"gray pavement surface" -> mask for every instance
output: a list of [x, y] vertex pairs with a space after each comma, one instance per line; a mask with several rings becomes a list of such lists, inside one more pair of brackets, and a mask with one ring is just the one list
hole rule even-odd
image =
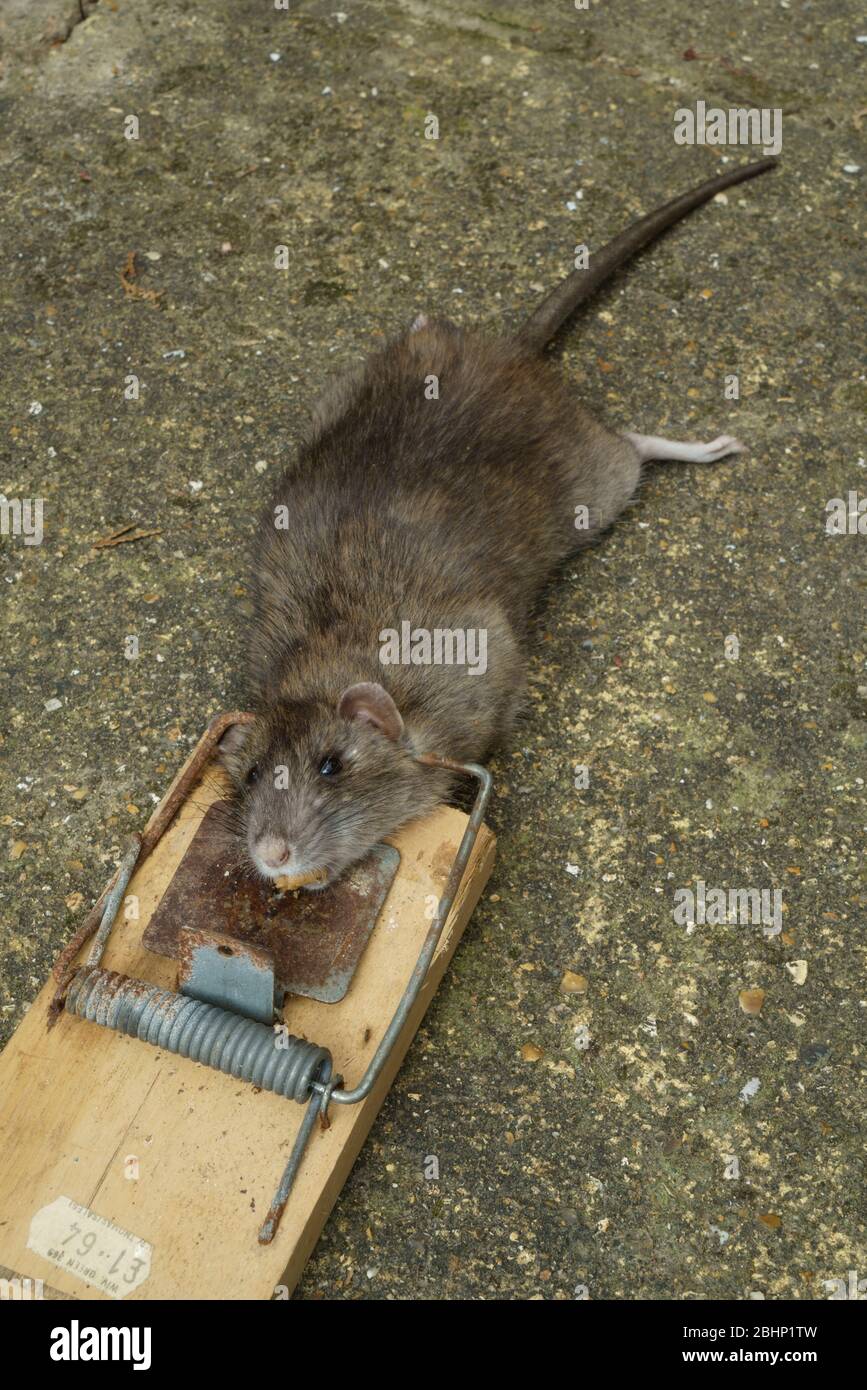
[[[556, 358], [582, 400], [617, 426], [688, 438], [735, 432], [752, 452], [714, 467], [656, 467], [618, 527], [553, 583], [538, 625], [526, 719], [493, 763], [499, 866], [305, 1274], [298, 1298], [826, 1299], [825, 1281], [866, 1274], [862, 1109], [867, 705], [867, 534], [827, 534], [828, 499], [866, 496], [864, 330], [865, 18], [853, 0], [725, 5], [656, 0], [575, 8], [568, 0], [316, 2], [152, 0], [7, 0], [0, 11], [1, 492], [45, 499], [43, 544], [0, 535], [3, 652], [0, 715], [0, 1019], [7, 1038], [119, 856], [214, 711], [243, 702], [248, 537], [272, 478], [294, 446], [319, 384], [423, 309], [508, 328], [567, 270], [576, 243], [598, 246], [636, 216], [749, 152], [675, 144], [674, 111], [699, 102], [783, 111], [780, 170], [698, 212], [607, 288], [564, 335]], [[676, 891], [707, 886], [782, 892], [781, 928], [676, 921]], [[91, 544], [126, 524], [153, 535], [103, 550]], [[120, 277], [131, 251], [138, 271], [130, 295]], [[290, 246], [290, 270], [274, 269], [276, 244]], [[440, 140], [423, 138], [427, 113], [438, 115]], [[725, 376], [739, 376], [740, 399], [725, 399]], [[129, 634], [140, 638], [139, 660], [124, 659]]]

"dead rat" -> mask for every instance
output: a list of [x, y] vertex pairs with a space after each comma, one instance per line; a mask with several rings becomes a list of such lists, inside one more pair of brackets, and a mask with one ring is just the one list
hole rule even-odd
[[540, 358], [541, 351], [578, 305], [648, 241], [719, 192], [773, 167], [770, 157], [713, 179], [634, 223], [547, 296], [514, 339], [492, 339], [421, 314], [404, 333], [332, 384], [316, 407], [311, 434], [281, 479], [257, 534], [251, 647], [255, 721], [229, 730], [221, 751], [233, 785], [234, 816], [250, 861], [264, 877], [315, 878], [321, 888], [407, 820], [427, 813], [450, 794], [450, 775], [416, 761], [424, 751], [477, 762], [510, 730], [524, 695], [528, 619], [545, 581], [557, 564], [608, 528], [634, 495], [646, 460], [714, 461], [743, 447], [728, 435], [700, 445], [608, 429], [584, 411], [563, 379]]

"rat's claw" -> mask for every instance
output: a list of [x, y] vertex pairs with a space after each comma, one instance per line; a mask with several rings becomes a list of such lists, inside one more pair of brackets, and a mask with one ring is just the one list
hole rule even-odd
[[743, 454], [747, 452], [747, 448], [734, 437], [726, 435], [721, 435], [709, 443], [696, 446], [696, 449], [701, 451], [700, 456], [695, 461], [713, 462], [732, 454]]

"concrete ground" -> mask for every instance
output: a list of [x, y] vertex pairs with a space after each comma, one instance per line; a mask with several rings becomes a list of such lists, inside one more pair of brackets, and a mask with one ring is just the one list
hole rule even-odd
[[[854, 0], [697, 6], [686, 0], [575, 8], [570, 0], [291, 0], [285, 12], [266, 0], [7, 0], [0, 13], [2, 131], [2, 489], [8, 498], [45, 498], [43, 545], [2, 535], [4, 693], [0, 712], [2, 1033], [7, 1038], [116, 860], [213, 712], [243, 702], [247, 540], [270, 479], [299, 436], [305, 410], [323, 379], [424, 309], [508, 327], [567, 269], [576, 243], [597, 247], [631, 218], [750, 152], [675, 144], [674, 110], [697, 103], [783, 110], [780, 170], [705, 208], [616, 280], [566, 332], [558, 358], [581, 399], [617, 425], [683, 438], [736, 432], [753, 452], [717, 466], [657, 468], [616, 530], [552, 584], [531, 665], [531, 701], [520, 734], [493, 762], [499, 867], [303, 1278], [300, 1298], [826, 1299], [826, 1281], [867, 1275], [859, 1082], [864, 1060], [861, 1001], [867, 706], [867, 535], [826, 533], [828, 499], [867, 494], [864, 448], [864, 17]], [[675, 920], [676, 892], [701, 880], [710, 888], [782, 890], [781, 928]], [[153, 535], [103, 550], [91, 543], [128, 524]], [[275, 245], [289, 246], [289, 271], [274, 269]], [[439, 117], [440, 140], [423, 138], [428, 113]], [[139, 636], [139, 660], [124, 659], [126, 636]], [[725, 398], [726, 375], [739, 377], [739, 400]]]

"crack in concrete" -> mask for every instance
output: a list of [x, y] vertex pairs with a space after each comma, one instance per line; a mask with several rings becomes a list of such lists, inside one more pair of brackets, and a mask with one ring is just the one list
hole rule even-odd
[[59, 32], [54, 41], [64, 44], [68, 41], [73, 31], [91, 15], [99, 3], [99, 0], [74, 0], [72, 7], [72, 14], [61, 22], [64, 29], [62, 36]]

